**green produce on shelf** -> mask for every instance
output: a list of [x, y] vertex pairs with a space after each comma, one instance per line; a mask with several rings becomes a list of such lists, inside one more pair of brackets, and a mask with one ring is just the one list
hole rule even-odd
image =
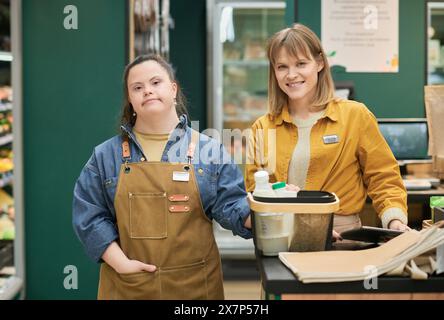
[[15, 228], [11, 228], [3, 231], [3, 235], [0, 235], [0, 239], [5, 240], [14, 240], [15, 238]]
[[15, 229], [14, 224], [6, 214], [2, 214], [0, 218], [0, 240], [13, 240], [15, 237]]

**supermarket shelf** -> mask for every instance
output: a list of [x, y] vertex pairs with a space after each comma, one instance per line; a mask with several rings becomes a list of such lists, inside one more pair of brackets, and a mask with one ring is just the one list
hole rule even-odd
[[13, 59], [11, 52], [0, 51], [0, 61], [12, 61]]
[[3, 176], [4, 177], [0, 178], [0, 188], [2, 188], [7, 185], [11, 184], [13, 181], [13, 171], [8, 171], [10, 172], [3, 173]]
[[6, 144], [11, 143], [13, 140], [13, 134], [11, 133], [9, 134], [8, 134], [4, 136], [0, 137], [0, 146], [2, 146]]
[[0, 102], [0, 112], [3, 112], [12, 111], [12, 103], [8, 101], [6, 102]]
[[23, 284], [23, 280], [20, 278], [15, 276], [11, 276], [8, 278], [4, 279], [0, 278], [2, 280], [3, 280], [1, 285], [0, 286], [0, 300], [10, 300], [15, 298], [19, 293], [22, 288]]
[[6, 267], [13, 264], [13, 251], [14, 249], [13, 244], [13, 240], [0, 240], [0, 271], [5, 267]]

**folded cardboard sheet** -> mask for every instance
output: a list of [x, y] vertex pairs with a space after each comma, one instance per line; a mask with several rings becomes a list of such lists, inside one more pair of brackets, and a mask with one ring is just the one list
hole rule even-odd
[[439, 245], [444, 243], [444, 229], [440, 228], [444, 223], [438, 223], [429, 228], [421, 231], [412, 230], [404, 233], [378, 247], [364, 250], [354, 251], [331, 251], [309, 252], [284, 252], [279, 254], [279, 258], [303, 283], [320, 282], [358, 281], [366, 279], [370, 276], [380, 275], [388, 272], [396, 268], [410, 260], [422, 254], [435, 248]]
[[444, 156], [444, 126], [442, 125], [444, 122], [444, 85], [434, 85], [432, 86], [425, 86], [425, 99], [426, 113], [428, 125], [429, 137], [429, 154], [433, 156]]
[[426, 113], [428, 125], [429, 137], [429, 153], [433, 158], [433, 170], [436, 176], [441, 179], [444, 179], [444, 126], [441, 124], [444, 123], [444, 85], [428, 85], [424, 87]]

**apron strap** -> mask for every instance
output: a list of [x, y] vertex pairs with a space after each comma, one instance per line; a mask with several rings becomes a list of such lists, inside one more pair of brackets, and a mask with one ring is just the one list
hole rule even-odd
[[[191, 141], [188, 148], [187, 155], [188, 163], [191, 163], [192, 158], [193, 159], [197, 143], [198, 143], [199, 139], [199, 132], [194, 130], [191, 130]], [[129, 141], [127, 134], [123, 136], [122, 147], [122, 156], [125, 160], [129, 160], [131, 157], [131, 155]]]
[[130, 149], [129, 140], [127, 135], [125, 135], [123, 136], [122, 149], [122, 156], [125, 160], [129, 160], [131, 158], [131, 154]]
[[191, 141], [188, 148], [187, 155], [188, 164], [191, 164], [191, 162], [193, 158], [195, 153], [196, 145], [198, 144], [199, 138], [199, 132], [192, 129], [191, 130]]

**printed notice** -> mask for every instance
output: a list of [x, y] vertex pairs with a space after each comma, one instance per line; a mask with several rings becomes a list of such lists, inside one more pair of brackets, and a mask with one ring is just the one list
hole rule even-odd
[[321, 34], [323, 47], [329, 59], [330, 65], [344, 67], [346, 72], [398, 72], [399, 66], [399, 28], [398, 24], [399, 18], [399, 0], [322, 0], [322, 25]]

